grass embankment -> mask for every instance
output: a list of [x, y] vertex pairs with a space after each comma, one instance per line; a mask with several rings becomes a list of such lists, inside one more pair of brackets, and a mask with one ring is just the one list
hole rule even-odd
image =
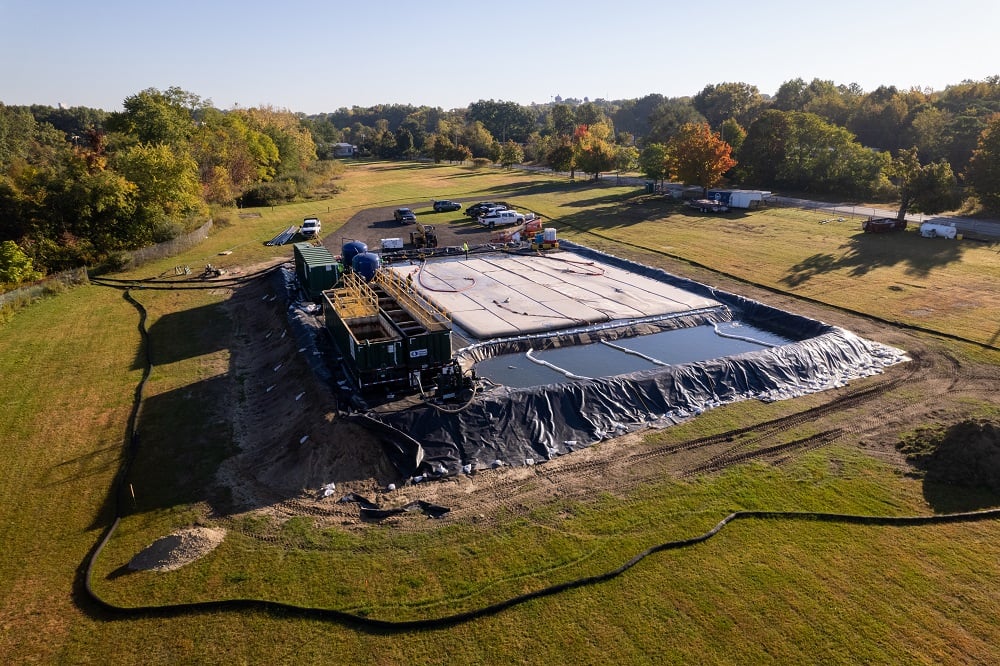
[[[531, 603], [483, 620], [433, 632], [387, 634], [252, 612], [122, 620], [106, 618], [73, 592], [78, 566], [111, 516], [108, 495], [120, 460], [128, 408], [139, 375], [137, 313], [116, 291], [91, 285], [34, 305], [0, 329], [0, 374], [4, 379], [0, 416], [0, 521], [5, 547], [0, 558], [0, 651], [10, 663], [28, 660], [119, 663], [349, 661], [396, 663], [584, 662], [993, 661], [1000, 632], [992, 619], [998, 609], [991, 583], [1000, 572], [1000, 542], [990, 537], [996, 523], [895, 528], [770, 521], [743, 522], [692, 549], [656, 554], [618, 579]], [[129, 517], [99, 563], [95, 582], [110, 601], [139, 604], [248, 596], [340, 609], [392, 620], [444, 615], [619, 565], [644, 547], [705, 531], [731, 510], [753, 508], [903, 514], [930, 512], [921, 483], [846, 447], [823, 449], [778, 468], [748, 466], [689, 481], [665, 480], [586, 503], [555, 500], [496, 528], [449, 524], [413, 533], [375, 528], [360, 534], [314, 528], [303, 518], [274, 526], [275, 544], [260, 543], [233, 532], [212, 556], [173, 573], [121, 575], [119, 568], [139, 548], [174, 528], [204, 518], [202, 482], [232, 444], [219, 407], [198, 400], [214, 383], [230, 381], [227, 348], [213, 342], [228, 324], [220, 305], [223, 293], [144, 291], [137, 295], [149, 311], [156, 366], [147, 388], [144, 426], [168, 431], [159, 441], [175, 443], [173, 450], [145, 451], [134, 471], [149, 480], [140, 490], [150, 508]], [[267, 248], [261, 243], [308, 214], [320, 214], [327, 235], [359, 209], [474, 195], [513, 198], [554, 220], [562, 235], [615, 251], [615, 240], [715, 267], [741, 278], [891, 319], [904, 316], [956, 335], [986, 341], [995, 334], [998, 265], [987, 247], [897, 236], [858, 237], [856, 224], [820, 221], [813, 213], [771, 211], [721, 218], [697, 216], [656, 203], [628, 204], [632, 190], [441, 166], [376, 164], [352, 166], [343, 176], [344, 192], [330, 201], [235, 213], [198, 249], [137, 271], [136, 276], [158, 275], [178, 264], [248, 265], [288, 254], [287, 248]], [[677, 438], [769, 418], [790, 408], [780, 403], [721, 409], [665, 436]], [[979, 316], [968, 317], [939, 286], [965, 277]], [[907, 300], [937, 290], [939, 306], [914, 308]], [[212, 441], [207, 450], [192, 450], [186, 441]]]

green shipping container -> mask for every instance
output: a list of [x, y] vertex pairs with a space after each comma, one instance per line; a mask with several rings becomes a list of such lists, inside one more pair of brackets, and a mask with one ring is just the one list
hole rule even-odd
[[309, 243], [295, 243], [293, 249], [296, 277], [311, 300], [319, 300], [323, 291], [333, 288], [338, 282], [340, 276], [337, 261], [325, 247], [313, 245]]

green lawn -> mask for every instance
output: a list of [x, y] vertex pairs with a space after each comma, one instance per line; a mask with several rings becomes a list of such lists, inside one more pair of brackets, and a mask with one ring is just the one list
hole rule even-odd
[[[116, 290], [88, 285], [34, 304], [0, 328], [0, 501], [0, 652], [6, 662], [131, 663], [560, 663], [988, 662], [997, 660], [997, 602], [992, 583], [1000, 572], [1000, 541], [993, 537], [994, 522], [901, 528], [770, 520], [739, 521], [705, 544], [653, 555], [612, 581], [537, 600], [490, 617], [429, 632], [381, 632], [263, 611], [210, 612], [172, 617], [115, 617], [96, 609], [79, 590], [81, 564], [114, 515], [110, 492], [124, 451], [125, 423], [140, 374], [137, 312]], [[218, 406], [199, 400], [205, 387], [232, 381], [229, 350], [213, 336], [229, 327], [220, 293], [139, 291], [156, 340], [144, 424], [172, 446], [144, 451], [133, 469], [141, 510], [128, 517], [97, 563], [94, 586], [111, 602], [129, 605], [250, 597], [332, 608], [389, 620], [440, 617], [618, 566], [647, 546], [704, 532], [733, 509], [807, 510], [900, 515], [931, 512], [922, 483], [846, 445], [822, 449], [775, 468], [753, 464], [689, 480], [659, 479], [620, 497], [604, 496], [583, 502], [556, 499], [496, 527], [448, 522], [420, 531], [316, 529], [304, 518], [270, 526], [276, 538], [269, 544], [234, 531], [212, 556], [174, 572], [117, 575], [135, 551], [176, 527], [205, 521], [203, 482], [232, 446], [230, 428]], [[471, 196], [504, 197], [545, 215], [565, 238], [654, 262], [681, 259], [774, 289], [995, 345], [1000, 319], [1000, 256], [992, 246], [921, 239], [915, 233], [864, 237], [854, 222], [825, 222], [821, 214], [779, 209], [712, 218], [636, 196], [634, 189], [440, 165], [358, 163], [341, 176], [342, 193], [327, 201], [226, 213], [209, 240], [186, 254], [134, 270], [134, 277], [160, 274], [179, 264], [245, 266], [287, 255], [287, 248], [267, 248], [262, 243], [309, 213], [321, 216], [327, 235], [362, 208]], [[659, 438], [680, 438], [774, 417], [795, 406], [777, 402], [718, 410]]]

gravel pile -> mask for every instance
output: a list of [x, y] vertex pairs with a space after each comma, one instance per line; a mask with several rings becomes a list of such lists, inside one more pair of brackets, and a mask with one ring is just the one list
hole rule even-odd
[[129, 569], [137, 571], [173, 571], [206, 555], [216, 548], [225, 538], [226, 531], [222, 529], [196, 527], [178, 531], [159, 539], [135, 556], [128, 564]]

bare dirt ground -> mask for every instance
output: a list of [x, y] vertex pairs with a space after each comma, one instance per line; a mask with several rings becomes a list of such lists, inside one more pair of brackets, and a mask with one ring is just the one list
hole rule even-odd
[[[901, 468], [908, 465], [896, 447], [901, 434], [919, 425], [948, 425], [969, 418], [970, 402], [1000, 403], [1000, 366], [966, 361], [948, 349], [960, 343], [940, 340], [851, 314], [720, 278], [714, 274], [657, 258], [660, 268], [845, 328], [859, 335], [906, 350], [913, 361], [890, 368], [884, 375], [854, 382], [849, 386], [798, 399], [793, 414], [710, 437], [671, 445], [646, 443], [642, 431], [534, 466], [491, 470], [418, 484], [406, 483], [391, 465], [376, 438], [338, 412], [334, 392], [310, 371], [306, 351], [288, 331], [286, 308], [273, 282], [258, 282], [236, 289], [228, 305], [234, 328], [231, 360], [233, 423], [241, 452], [224, 463], [216, 476], [232, 500], [215, 513], [231, 529], [240, 529], [240, 516], [263, 513], [280, 521], [295, 516], [310, 516], [320, 525], [365, 529], [357, 505], [336, 501], [348, 493], [358, 493], [389, 509], [421, 500], [449, 507], [448, 521], [493, 522], [555, 498], [584, 500], [606, 494], [621, 495], [653, 479], [710, 473], [751, 459], [777, 465], [802, 452], [837, 443], [851, 445]], [[323, 242], [337, 255], [342, 239], [358, 239], [377, 247], [379, 239], [405, 228], [392, 223], [392, 208], [365, 211]], [[458, 220], [459, 213], [425, 214], [436, 222], [442, 245], [488, 242], [489, 233], [474, 223]], [[429, 529], [439, 523], [404, 515], [385, 520], [401, 529]], [[804, 424], [813, 435], [790, 441], [789, 430]], [[649, 264], [650, 257], [635, 257]]]

